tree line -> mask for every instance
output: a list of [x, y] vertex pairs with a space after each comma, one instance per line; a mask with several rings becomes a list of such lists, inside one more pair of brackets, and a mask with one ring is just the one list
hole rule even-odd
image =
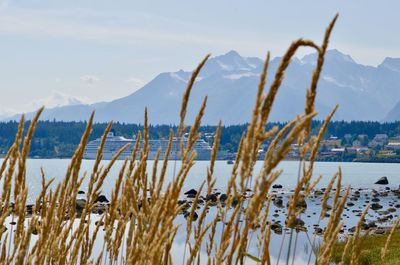
[[[41, 157], [45, 158], [56, 157], [64, 158], [71, 157], [79, 143], [81, 137], [87, 124], [83, 121], [79, 122], [47, 121], [40, 121], [37, 126], [32, 143], [30, 154], [31, 157]], [[329, 125], [326, 133], [326, 137], [333, 135], [343, 139], [347, 133], [354, 136], [362, 134], [367, 135], [370, 140], [377, 134], [384, 133], [391, 137], [400, 135], [400, 122], [383, 123], [377, 122], [353, 121], [349, 122], [343, 121], [332, 121]], [[246, 132], [247, 124], [223, 126], [221, 131], [220, 148], [227, 151], [234, 152], [236, 151], [242, 135]], [[14, 121], [0, 123], [0, 155], [4, 155], [8, 150], [13, 142], [18, 126], [18, 122]], [[127, 138], [131, 138], [143, 130], [143, 125], [137, 124], [128, 124], [117, 122], [113, 124], [113, 130], [115, 134], [123, 136]], [[168, 138], [171, 129], [175, 134], [178, 127], [174, 125], [149, 125], [149, 137], [153, 139]], [[101, 137], [107, 125], [106, 123], [94, 123], [90, 138], [92, 140]], [[202, 126], [199, 131], [205, 136], [206, 132], [208, 136], [216, 131], [216, 126]], [[316, 134], [322, 124], [322, 121], [313, 121], [312, 126], [312, 131]], [[268, 123], [267, 128], [274, 126], [282, 127], [286, 124], [284, 122]], [[212, 137], [207, 137], [206, 140], [212, 144]], [[29, 120], [25, 126], [25, 134], [29, 125]]]

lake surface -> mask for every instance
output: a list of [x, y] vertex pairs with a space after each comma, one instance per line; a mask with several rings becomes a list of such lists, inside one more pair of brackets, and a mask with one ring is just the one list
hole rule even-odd
[[[346, 209], [342, 220], [347, 229], [355, 225], [359, 218], [356, 214], [363, 210], [368, 202], [371, 189], [381, 190], [385, 188], [374, 184], [381, 176], [386, 176], [389, 181], [388, 187], [398, 189], [400, 182], [400, 164], [374, 163], [321, 162], [315, 162], [314, 179], [322, 174], [322, 179], [318, 186], [325, 187], [331, 178], [337, 171], [340, 166], [343, 173], [343, 186], [351, 185], [355, 189], [364, 188], [360, 198], [353, 207]], [[33, 202], [41, 189], [41, 168], [43, 168], [47, 179], [55, 178], [55, 183], [62, 181], [70, 160], [66, 159], [29, 159], [27, 163], [27, 184], [29, 191], [29, 201]], [[318, 221], [320, 210], [320, 198], [309, 198], [307, 202], [308, 206], [306, 212], [300, 217], [305, 221], [308, 232], [293, 233], [293, 241], [297, 238], [296, 248], [292, 248], [292, 252], [289, 264], [307, 264], [311, 248], [309, 243], [314, 237], [314, 226]], [[276, 182], [283, 185], [283, 189], [278, 192], [283, 198], [285, 206], [287, 202], [289, 191], [296, 186], [299, 163], [295, 161], [284, 161], [277, 167], [284, 171]], [[270, 249], [272, 264], [286, 264], [290, 231], [284, 231], [282, 235], [273, 233], [271, 238]], [[190, 172], [184, 186], [184, 191], [193, 188], [197, 189], [205, 179], [209, 161], [197, 161]], [[228, 164], [224, 161], [215, 161], [216, 188], [223, 190], [226, 186], [233, 166]], [[104, 184], [102, 192], [109, 198], [123, 161], [116, 161]], [[185, 245], [186, 233], [178, 233], [173, 246], [173, 259], [175, 264], [181, 264]], [[270, 221], [284, 224], [286, 209], [279, 209], [272, 205], [270, 211]], [[380, 204], [386, 209], [396, 203], [398, 199], [395, 195], [381, 198]], [[173, 178], [174, 167], [179, 170], [180, 161], [170, 161], [167, 172], [167, 181]], [[94, 160], [83, 160], [81, 175], [85, 172], [90, 173], [94, 163]], [[379, 214], [370, 210], [366, 220], [376, 220]], [[247, 252], [258, 257], [259, 253], [254, 243]], [[180, 215], [175, 222], [186, 224], [185, 219]], [[259, 171], [262, 165], [262, 160], [256, 164], [255, 173]], [[394, 219], [400, 215], [400, 209], [393, 213]], [[87, 190], [87, 179], [81, 188], [81, 190]], [[151, 173], [153, 161], [148, 161], [148, 166]], [[222, 226], [217, 231], [217, 238], [221, 236]], [[210, 210], [209, 222], [214, 218]], [[100, 251], [101, 245], [96, 245], [95, 249]], [[256, 235], [252, 235], [252, 241], [256, 241]], [[103, 238], [101, 231], [98, 238]], [[110, 161], [103, 161], [102, 164], [106, 164]], [[324, 221], [319, 224], [324, 227]], [[294, 251], [296, 255], [292, 261]], [[283, 249], [280, 254], [281, 244]]]

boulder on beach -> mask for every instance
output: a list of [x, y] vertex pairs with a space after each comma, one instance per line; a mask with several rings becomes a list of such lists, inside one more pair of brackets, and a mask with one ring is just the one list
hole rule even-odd
[[371, 228], [377, 228], [376, 222], [375, 221], [371, 221], [369, 222], [368, 223], [368, 227]]
[[386, 176], [381, 177], [377, 182], [374, 183], [376, 184], [383, 185], [387, 185], [389, 184], [388, 180]]
[[374, 234], [381, 235], [386, 233], [387, 231], [387, 230], [383, 228], [379, 228], [375, 230], [374, 233]]

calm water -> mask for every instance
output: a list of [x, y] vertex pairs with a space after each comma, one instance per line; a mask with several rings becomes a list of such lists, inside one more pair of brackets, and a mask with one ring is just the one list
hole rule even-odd
[[[336, 162], [315, 162], [314, 178], [322, 174], [322, 179], [319, 185], [321, 187], [325, 187], [333, 175], [341, 166], [343, 174], [343, 185], [350, 185], [355, 188], [378, 188], [373, 183], [379, 178], [383, 176], [387, 176], [391, 187], [399, 187], [400, 181], [400, 164], [388, 163], [358, 163]], [[60, 182], [64, 177], [64, 175], [70, 161], [67, 159], [29, 159], [27, 165], [27, 182], [31, 199], [39, 193], [41, 188], [41, 181], [40, 168], [43, 168], [47, 179], [55, 178], [55, 183]], [[290, 189], [294, 187], [296, 183], [299, 163], [295, 161], [283, 161], [277, 168], [284, 170], [277, 182], [283, 185], [285, 189]], [[183, 190], [199, 187], [205, 179], [207, 167], [210, 163], [206, 161], [197, 161], [190, 172]], [[225, 188], [232, 169], [232, 165], [228, 165], [225, 161], [217, 161], [215, 165], [216, 187], [221, 189]], [[119, 170], [124, 161], [117, 161], [106, 180], [103, 189], [104, 194], [110, 194]], [[94, 160], [83, 160], [81, 171], [90, 173], [94, 163]], [[171, 180], [174, 168], [174, 163], [176, 163], [176, 168], [179, 168], [180, 162], [171, 161], [167, 171], [167, 180]], [[262, 165], [261, 161], [256, 164], [255, 172], [258, 172]], [[153, 165], [153, 161], [149, 161], [148, 165], [150, 172]], [[85, 190], [88, 182], [84, 182], [82, 189]], [[103, 164], [108, 163], [105, 160]]]
[[[315, 162], [314, 178], [322, 174], [322, 179], [319, 186], [324, 188], [340, 166], [343, 173], [343, 185], [350, 185], [354, 188], [383, 189], [373, 183], [382, 176], [388, 177], [390, 187], [398, 188], [400, 183], [400, 164], [366, 163]], [[41, 181], [40, 168], [43, 168], [47, 179], [55, 178], [57, 184], [62, 180], [69, 163], [69, 159], [28, 159], [27, 178], [29, 193], [29, 200], [32, 201], [41, 190]], [[310, 248], [309, 240], [313, 238], [313, 224], [317, 224], [320, 211], [320, 199], [311, 199], [307, 201], [307, 211], [301, 217], [305, 222], [308, 229], [308, 234], [302, 232], [297, 235], [297, 242], [295, 252], [294, 264], [307, 264]], [[273, 264], [286, 264], [289, 236], [288, 231], [280, 235], [272, 234], [270, 249]], [[295, 161], [283, 161], [278, 168], [284, 171], [276, 183], [282, 184], [285, 190], [291, 190], [296, 184], [299, 163]], [[204, 161], [197, 161], [190, 172], [184, 187], [184, 191], [193, 188], [198, 188], [205, 178], [208, 162]], [[224, 161], [217, 161], [215, 167], [215, 174], [217, 178], [216, 187], [220, 189], [225, 188], [233, 166], [228, 164]], [[365, 208], [367, 198], [362, 197], [351, 209], [345, 210], [343, 220], [347, 228], [354, 226], [359, 218], [351, 211]], [[185, 233], [178, 233], [173, 248], [173, 259], [175, 264], [181, 264], [186, 236]], [[109, 197], [119, 170], [123, 161], [117, 161], [106, 180], [102, 192]], [[279, 209], [272, 206], [270, 215], [271, 221], [284, 223], [286, 209]], [[83, 160], [82, 171], [90, 173], [94, 163], [92, 160]], [[172, 179], [175, 162], [171, 160], [167, 173], [167, 181]], [[397, 198], [387, 197], [381, 199], [381, 203], [386, 209], [390, 202], [396, 201]], [[259, 253], [254, 244], [247, 251], [257, 257]], [[377, 216], [375, 212], [370, 211], [366, 220], [375, 220]], [[255, 172], [258, 172], [262, 165], [262, 161], [256, 164]], [[176, 221], [183, 224], [186, 222], [183, 217], [179, 216]], [[150, 173], [153, 165], [153, 161], [149, 161], [148, 165]], [[87, 180], [80, 189], [86, 190]], [[279, 256], [279, 250], [283, 241], [283, 250]], [[222, 229], [217, 229], [217, 239], [220, 234]], [[94, 246], [100, 252], [101, 244]], [[287, 201], [287, 196], [283, 195], [285, 206]], [[394, 217], [400, 216], [400, 212], [395, 212]], [[180, 167], [180, 162], [176, 162], [176, 169]], [[210, 222], [213, 217], [211, 210], [209, 218]], [[252, 235], [254, 243], [257, 235]], [[280, 255], [279, 263], [276, 261]], [[293, 264], [291, 258], [289, 264]], [[103, 164], [109, 162], [104, 160]], [[100, 233], [99, 238], [103, 237]], [[275, 213], [275, 217], [271, 216]]]

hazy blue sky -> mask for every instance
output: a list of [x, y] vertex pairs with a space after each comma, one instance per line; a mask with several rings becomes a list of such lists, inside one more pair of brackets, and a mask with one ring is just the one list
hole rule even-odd
[[[31, 110], [42, 104], [56, 104], [60, 98], [69, 95], [89, 102], [106, 101], [130, 94], [162, 71], [191, 70], [206, 53], [218, 55], [234, 49], [243, 55], [264, 57], [267, 51], [271, 51], [273, 56], [280, 56], [293, 39], [304, 37], [320, 41], [331, 18], [339, 11], [340, 17], [332, 36], [330, 47], [351, 55], [359, 63], [377, 65], [386, 57], [400, 57], [399, 17], [400, 1], [369, 1], [365, 0], [351, 1], [261, 1], [223, 0], [183, 1], [173, 0], [164, 1], [71, 0], [0, 0], [0, 112]], [[299, 55], [309, 52], [305, 49]]]

